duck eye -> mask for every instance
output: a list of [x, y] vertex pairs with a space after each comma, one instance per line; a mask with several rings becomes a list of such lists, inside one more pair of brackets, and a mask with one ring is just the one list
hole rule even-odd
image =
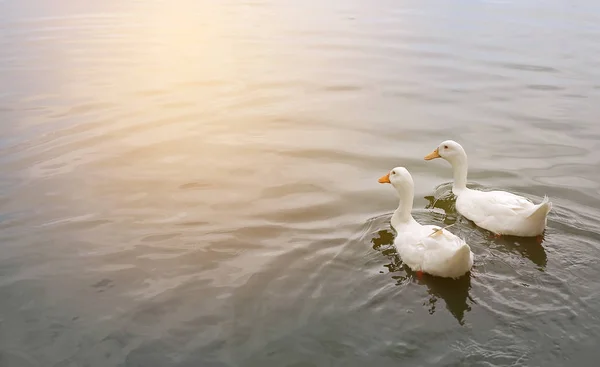
[[444, 149], [448, 149], [448, 145], [444, 145]]
[[397, 173], [394, 171], [392, 171], [391, 174], [394, 175]]

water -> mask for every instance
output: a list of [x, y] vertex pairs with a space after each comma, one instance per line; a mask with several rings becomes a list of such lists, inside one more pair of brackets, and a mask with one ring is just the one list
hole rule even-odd
[[[591, 0], [571, 1], [237, 1], [2, 1], [0, 5], [0, 366], [378, 366], [419, 365], [536, 366], [595, 365], [600, 329], [600, 126], [600, 5]], [[450, 190], [451, 171], [443, 161], [425, 162], [422, 158], [448, 137], [460, 141], [469, 153], [471, 186], [507, 189], [538, 201], [547, 193], [554, 203], [543, 245], [524, 239], [495, 239], [456, 214]], [[379, 177], [398, 164], [408, 167], [416, 182], [415, 216], [421, 223], [448, 224], [469, 242], [477, 258], [470, 276], [454, 281], [415, 277], [396, 257], [389, 219], [398, 202], [390, 187], [376, 183]]]

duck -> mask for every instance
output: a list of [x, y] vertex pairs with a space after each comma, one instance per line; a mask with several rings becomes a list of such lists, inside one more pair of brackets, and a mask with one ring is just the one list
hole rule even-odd
[[526, 198], [506, 191], [484, 191], [467, 188], [468, 159], [464, 148], [458, 143], [452, 140], [445, 140], [434, 151], [423, 158], [428, 161], [438, 158], [446, 160], [453, 168], [453, 179], [452, 192], [456, 197], [456, 208], [459, 213], [480, 227], [493, 233], [498, 238], [502, 236], [537, 237], [539, 243], [547, 225], [547, 216], [552, 208], [552, 204], [546, 195], [538, 205]]
[[422, 225], [415, 220], [412, 215], [414, 192], [414, 182], [411, 175], [405, 167], [396, 167], [380, 178], [378, 182], [382, 184], [391, 184], [396, 190], [400, 199], [398, 207], [393, 214], [391, 220], [391, 225], [397, 233], [394, 244], [398, 254], [402, 260], [412, 271], [416, 272], [419, 278], [425, 273], [435, 276], [447, 278], [458, 278], [469, 272], [473, 265], [473, 254], [469, 246], [464, 240], [445, 229], [435, 225]]

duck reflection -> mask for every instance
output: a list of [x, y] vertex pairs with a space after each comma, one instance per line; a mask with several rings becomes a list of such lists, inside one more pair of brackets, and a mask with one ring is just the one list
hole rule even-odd
[[447, 225], [458, 223], [461, 226], [454, 226], [454, 229], [464, 233], [459, 234], [470, 244], [484, 244], [487, 248], [510, 254], [517, 254], [521, 257], [529, 260], [537, 266], [540, 271], [544, 271], [547, 264], [547, 255], [545, 249], [535, 238], [531, 238], [511, 236], [506, 236], [496, 239], [491, 232], [478, 227], [472, 222], [460, 215], [456, 210], [455, 206], [456, 198], [451, 191], [451, 184], [443, 184], [435, 188], [434, 196], [424, 196], [428, 203], [425, 208], [428, 209], [442, 209], [446, 214], [443, 222]]
[[389, 272], [395, 274], [391, 277], [396, 280], [397, 285], [413, 282], [426, 285], [430, 296], [423, 304], [428, 310], [431, 315], [438, 309], [438, 301], [440, 298], [444, 300], [448, 310], [462, 326], [464, 323], [465, 313], [472, 310], [468, 302], [474, 303], [473, 299], [469, 296], [471, 285], [470, 272], [460, 278], [456, 279], [441, 278], [424, 274], [420, 277], [401, 261], [393, 245], [394, 239], [394, 233], [390, 230], [385, 229], [377, 231], [377, 236], [374, 236], [371, 241], [375, 250], [379, 251], [390, 260], [390, 263], [385, 265]]
[[442, 209], [445, 213], [444, 223], [448, 224], [454, 224], [458, 218], [458, 214], [455, 208], [456, 196], [452, 193], [451, 188], [451, 184], [442, 184], [435, 188], [433, 195], [424, 197], [428, 202], [425, 207], [425, 209]]
[[508, 236], [504, 236], [498, 239], [494, 239], [490, 235], [488, 241], [492, 243], [491, 248], [504, 253], [516, 253], [523, 257], [528, 259], [535, 264], [540, 271], [544, 271], [548, 261], [546, 252], [543, 246], [534, 238], [527, 238]]

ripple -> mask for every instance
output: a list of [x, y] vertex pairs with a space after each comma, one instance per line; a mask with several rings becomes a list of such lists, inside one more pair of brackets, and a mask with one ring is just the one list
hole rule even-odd
[[[40, 0], [1, 2], [0, 77], [9, 88], [0, 94], [0, 169], [1, 282], [2, 362], [18, 365], [200, 365], [228, 366], [339, 365], [556, 365], [565, 360], [591, 365], [600, 329], [598, 320], [600, 235], [597, 108], [591, 101], [598, 99], [597, 6], [585, 0], [571, 10], [555, 5], [506, 1], [487, 5], [456, 2], [379, 4], [355, 2], [193, 2], [62, 2], [55, 7], [41, 6]], [[437, 169], [421, 159], [437, 142], [451, 137], [473, 147], [469, 187], [520, 192], [536, 201], [548, 193], [554, 204], [542, 244], [512, 236], [497, 240], [457, 213], [447, 167]], [[390, 188], [376, 184], [379, 176], [397, 164], [409, 167], [417, 183], [414, 216], [420, 223], [455, 225], [449, 229], [469, 242], [477, 258], [470, 274], [456, 281], [416, 276], [404, 265], [394, 249], [390, 213], [398, 203]]]
[[544, 91], [556, 91], [565, 90], [565, 88], [560, 86], [547, 85], [539, 84], [532, 84], [526, 86], [528, 89]]
[[555, 73], [559, 72], [558, 70], [552, 67], [547, 66], [533, 65], [513, 63], [505, 63], [500, 65], [505, 68], [518, 70], [523, 71], [543, 72], [548, 73]]

